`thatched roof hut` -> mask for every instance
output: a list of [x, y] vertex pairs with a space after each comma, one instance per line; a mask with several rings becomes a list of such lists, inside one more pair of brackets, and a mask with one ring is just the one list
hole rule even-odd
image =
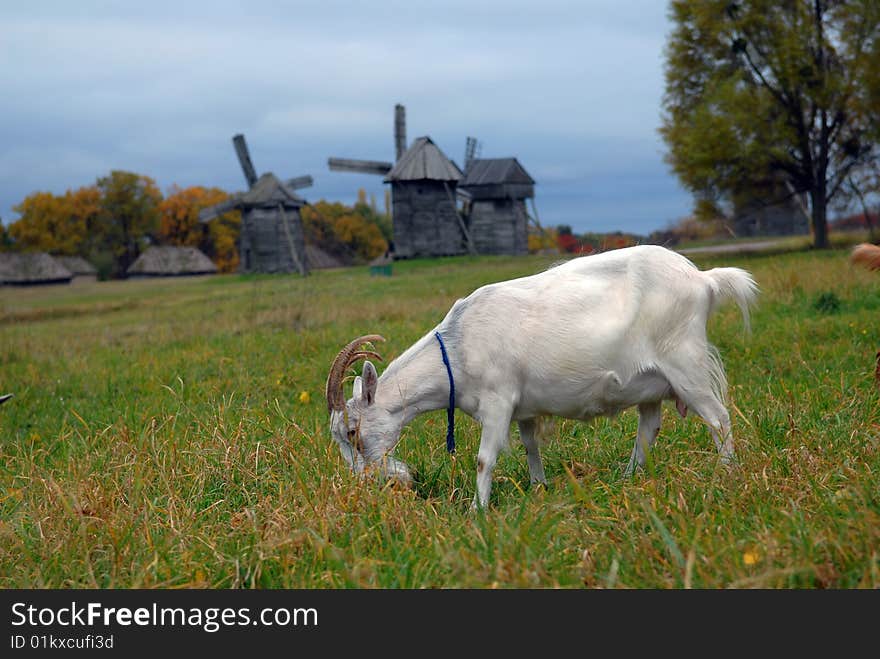
[[21, 286], [69, 283], [73, 276], [71, 272], [49, 254], [42, 252], [16, 253], [0, 253], [0, 285], [16, 285]]
[[98, 273], [96, 268], [86, 260], [79, 256], [55, 256], [54, 258], [73, 274], [73, 278], [72, 283], [91, 281], [96, 281]]
[[344, 267], [350, 265], [350, 261], [331, 254], [317, 246], [307, 243], [305, 246], [305, 252], [307, 264], [309, 269], [323, 269]]
[[218, 267], [201, 251], [194, 247], [154, 246], [144, 251], [128, 269], [127, 273], [129, 277], [158, 277], [215, 274]]

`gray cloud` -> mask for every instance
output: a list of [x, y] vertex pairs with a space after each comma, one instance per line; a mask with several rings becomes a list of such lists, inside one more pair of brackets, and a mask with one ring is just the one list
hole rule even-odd
[[0, 215], [7, 224], [16, 217], [11, 208], [36, 189], [59, 192], [91, 183], [114, 168], [151, 175], [164, 191], [172, 185], [215, 185], [234, 191], [244, 184], [229, 140], [235, 132], [245, 132], [257, 170], [288, 176], [311, 173], [317, 183], [305, 196], [353, 202], [358, 186], [383, 199], [380, 178], [328, 172], [325, 159], [331, 155], [391, 160], [393, 104], [406, 104], [409, 139], [429, 133], [451, 158], [461, 163], [466, 135], [481, 139], [484, 157], [516, 155], [538, 181], [536, 202], [545, 224], [569, 223], [579, 231], [628, 230], [647, 233], [688, 212], [691, 202], [662, 162], [663, 147], [656, 134], [662, 90], [662, 50], [669, 27], [663, 2], [425, 2], [351, 2], [152, 2], [147, 5], [109, 2], [29, 2], [0, 8], [0, 86], [4, 91], [0, 172]]

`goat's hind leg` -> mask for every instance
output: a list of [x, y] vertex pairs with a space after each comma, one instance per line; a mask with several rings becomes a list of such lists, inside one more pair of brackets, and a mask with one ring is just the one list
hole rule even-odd
[[685, 400], [691, 410], [705, 422], [721, 457], [722, 463], [729, 465], [735, 463], [735, 452], [729, 414], [724, 404], [713, 395], [701, 393]]
[[[691, 371], [688, 376], [682, 368], [672, 375], [669, 379], [678, 399], [707, 425], [716, 447], [724, 464], [731, 464], [735, 462], [735, 454], [729, 414], [708, 374], [709, 369]], [[719, 365], [715, 367], [720, 373], [719, 379], [724, 382], [723, 373]]]
[[625, 477], [631, 477], [637, 467], [644, 467], [647, 455], [651, 447], [656, 440], [659, 433], [662, 412], [661, 407], [661, 401], [639, 404], [639, 421], [637, 435], [630, 460], [624, 473]]
[[526, 450], [531, 485], [542, 484], [546, 485], [546, 481], [536, 434], [536, 429], [537, 423], [535, 419], [526, 419], [518, 422], [521, 440]]

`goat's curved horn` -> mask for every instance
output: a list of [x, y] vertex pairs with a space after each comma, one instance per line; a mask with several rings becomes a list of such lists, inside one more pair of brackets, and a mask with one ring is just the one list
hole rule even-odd
[[386, 341], [381, 335], [372, 334], [359, 337], [352, 341], [339, 352], [332, 365], [327, 379], [325, 392], [329, 411], [343, 410], [345, 405], [344, 395], [342, 389], [342, 383], [346, 370], [356, 361], [362, 358], [373, 357], [381, 361], [381, 357], [375, 352], [367, 350], [358, 350], [363, 344], [376, 341]]

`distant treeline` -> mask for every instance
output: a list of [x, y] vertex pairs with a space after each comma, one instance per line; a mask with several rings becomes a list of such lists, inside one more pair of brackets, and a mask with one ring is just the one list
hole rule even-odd
[[[95, 183], [58, 195], [48, 192], [34, 192], [13, 208], [20, 217], [6, 227], [0, 225], [0, 251], [43, 251], [56, 255], [80, 255], [95, 265], [101, 278], [120, 278], [148, 245], [171, 245], [197, 247], [213, 260], [221, 272], [235, 272], [239, 262], [238, 245], [241, 221], [239, 211], [230, 211], [206, 223], [198, 222], [200, 209], [225, 201], [230, 194], [220, 189], [198, 186], [183, 188], [173, 185], [164, 196], [152, 178], [135, 173], [115, 170]], [[384, 252], [391, 237], [391, 219], [366, 202], [366, 196], [361, 190], [358, 202], [352, 207], [337, 203], [320, 201], [303, 209], [303, 221], [307, 241], [329, 253], [346, 257], [348, 262], [365, 262]]]

